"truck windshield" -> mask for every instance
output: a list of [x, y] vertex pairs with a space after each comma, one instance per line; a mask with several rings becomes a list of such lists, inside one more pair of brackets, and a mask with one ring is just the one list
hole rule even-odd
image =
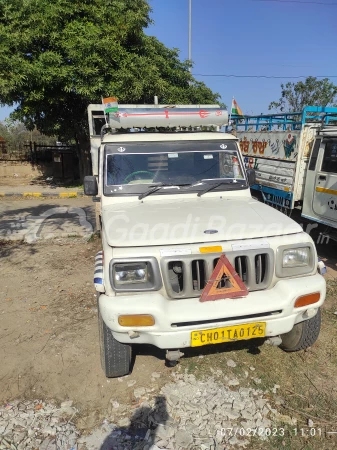
[[236, 151], [214, 151], [210, 152], [198, 152], [131, 154], [113, 154], [107, 155], [107, 162], [106, 181], [108, 185], [146, 184], [159, 183], [196, 183], [203, 180], [216, 179], [243, 179], [244, 177], [239, 161], [238, 155]]
[[[160, 146], [156, 144], [153, 152], [150, 144], [131, 148], [125, 146], [106, 148], [105, 157], [105, 194], [141, 194], [152, 186], [161, 185], [166, 185], [172, 190], [175, 185], [188, 190], [210, 183], [225, 180], [235, 180], [231, 188], [228, 184], [220, 184], [221, 189], [232, 189], [247, 186], [244, 172], [236, 143], [232, 143], [228, 146], [220, 143], [207, 145], [203, 144], [190, 145], [182, 144]], [[162, 194], [165, 189], [161, 189], [157, 192]]]

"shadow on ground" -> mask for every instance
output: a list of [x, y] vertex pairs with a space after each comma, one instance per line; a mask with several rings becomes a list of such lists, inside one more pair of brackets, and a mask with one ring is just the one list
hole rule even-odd
[[[266, 339], [262, 338], [256, 338], [258, 339], [245, 340], [227, 343], [212, 345], [208, 345], [192, 348], [185, 348], [180, 350], [184, 353], [184, 358], [192, 358], [197, 357], [200, 355], [207, 355], [221, 353], [229, 353], [235, 351], [246, 350], [250, 354], [258, 354], [261, 352], [260, 348], [264, 343]], [[161, 349], [155, 347], [151, 345], [136, 345], [133, 347], [136, 355], [149, 355], [163, 361], [165, 360], [165, 351]]]
[[[87, 232], [95, 230], [95, 214], [93, 206], [88, 205], [88, 201], [80, 199], [66, 201], [58, 200], [54, 202], [41, 200], [37, 205], [36, 201], [24, 200], [20, 201], [20, 207], [16, 207], [16, 202], [8, 202], [0, 204], [0, 241], [3, 241], [1, 248], [2, 256], [8, 256], [13, 249], [14, 251], [17, 244], [12, 246], [5, 242], [10, 241], [22, 242], [29, 235], [34, 235], [36, 239], [28, 240], [33, 242], [41, 237], [44, 232], [53, 234], [55, 238], [60, 237], [76, 235], [82, 236], [85, 230]], [[32, 202], [36, 202], [32, 207]]]
[[116, 428], [106, 437], [100, 449], [101, 450], [113, 450], [122, 448], [123, 444], [123, 441], [126, 441], [125, 448], [130, 448], [134, 450], [141, 449], [147, 444], [152, 445], [155, 441], [157, 426], [164, 425], [168, 422], [169, 416], [167, 411], [166, 398], [163, 396], [157, 396], [155, 402], [154, 408], [146, 407], [138, 408], [133, 415], [129, 426]]

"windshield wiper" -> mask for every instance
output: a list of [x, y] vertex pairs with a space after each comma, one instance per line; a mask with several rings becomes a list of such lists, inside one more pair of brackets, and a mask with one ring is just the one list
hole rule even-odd
[[191, 186], [191, 184], [189, 183], [178, 184], [174, 183], [159, 183], [161, 184], [152, 185], [151, 184], [150, 189], [139, 195], [138, 198], [140, 200], [153, 193], [154, 193], [163, 187], [171, 186], [178, 187], [187, 186]]
[[[197, 196], [199, 197], [204, 194], [205, 194], [210, 191], [214, 189], [215, 189], [223, 184], [231, 184], [235, 183], [235, 185], [238, 181], [239, 180], [222, 180], [221, 182], [215, 183], [208, 187], [204, 190], [200, 192], [198, 192]], [[239, 181], [245, 182], [243, 179]]]

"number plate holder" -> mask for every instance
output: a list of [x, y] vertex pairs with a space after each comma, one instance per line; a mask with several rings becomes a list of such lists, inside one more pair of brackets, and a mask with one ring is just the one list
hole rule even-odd
[[199, 330], [191, 332], [191, 347], [203, 346], [204, 345], [217, 344], [227, 342], [234, 342], [240, 340], [245, 340], [257, 338], [265, 337], [266, 329], [266, 322], [256, 322], [254, 323], [244, 324], [225, 327], [212, 329], [203, 330]]

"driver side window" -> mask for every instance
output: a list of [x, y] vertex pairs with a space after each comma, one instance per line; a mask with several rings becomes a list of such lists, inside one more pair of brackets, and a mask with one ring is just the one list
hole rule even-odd
[[331, 139], [326, 141], [323, 160], [322, 165], [322, 169], [320, 169], [324, 172], [335, 173], [337, 174], [337, 140], [336, 140]]

